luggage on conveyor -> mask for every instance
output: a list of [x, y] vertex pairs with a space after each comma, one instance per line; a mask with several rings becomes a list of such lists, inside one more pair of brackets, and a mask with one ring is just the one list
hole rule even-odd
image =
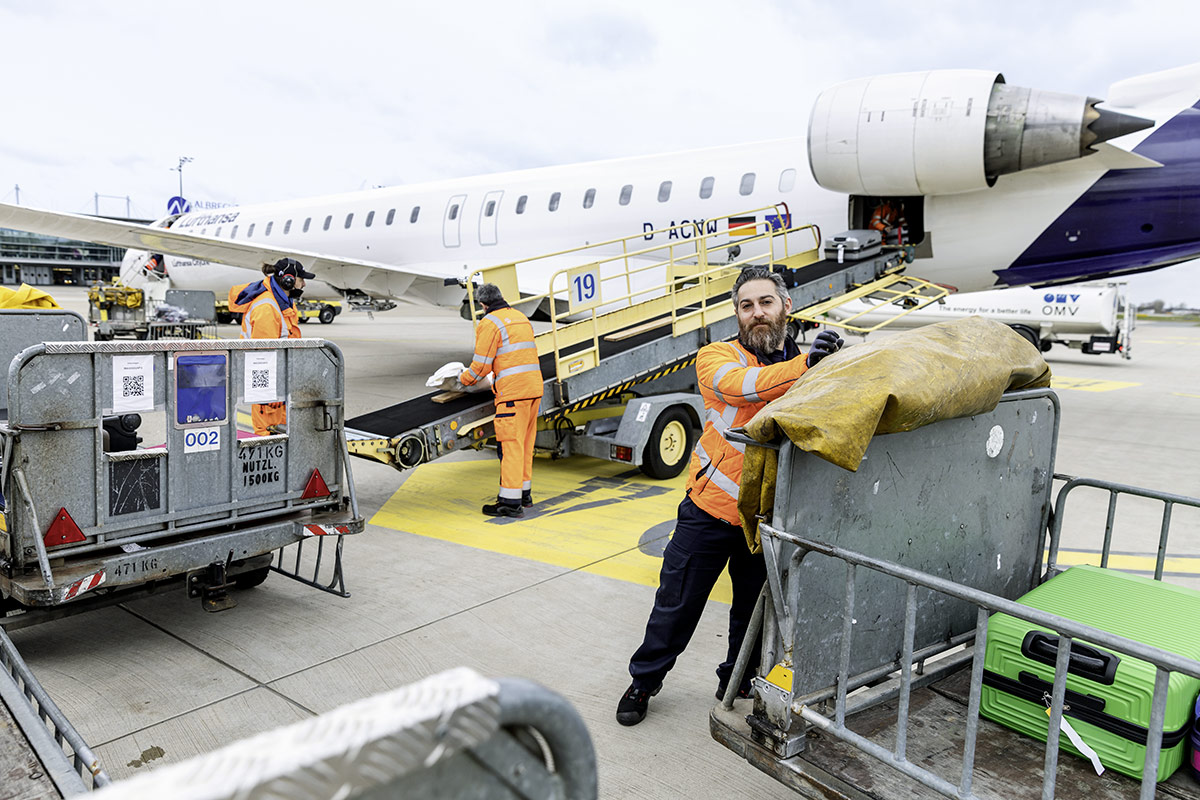
[[[1136, 575], [1088, 566], [1076, 566], [1049, 580], [1022, 597], [1020, 603], [1192, 659], [1200, 658], [1200, 592]], [[1077, 640], [1072, 642], [1064, 715], [1085, 743], [1097, 752], [1103, 766], [1133, 777], [1141, 777], [1155, 681], [1155, 667], [1146, 662]], [[981, 714], [1006, 726], [1044, 741], [1047, 737], [1049, 700], [1054, 678], [1058, 636], [1006, 614], [994, 614], [988, 626]], [[1171, 673], [1157, 781], [1165, 780], [1182, 764], [1200, 680], [1178, 673]], [[1060, 747], [1080, 755], [1064, 733], [1060, 738]]]
[[824, 242], [824, 253], [826, 258], [835, 259], [840, 263], [844, 261], [857, 261], [878, 255], [882, 248], [882, 237], [879, 231], [867, 229], [863, 230], [849, 230], [832, 237]]

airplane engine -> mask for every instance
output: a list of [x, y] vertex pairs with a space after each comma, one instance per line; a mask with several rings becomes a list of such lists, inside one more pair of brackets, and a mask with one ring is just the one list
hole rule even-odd
[[1002, 74], [981, 70], [941, 70], [878, 76], [841, 83], [821, 92], [815, 104], [808, 130], [810, 166], [816, 182], [825, 188], [854, 195], [903, 196], [964, 193], [992, 186], [998, 176], [1089, 155], [1095, 144], [1152, 126], [1152, 121], [1095, 107], [1100, 99], [1006, 85]]

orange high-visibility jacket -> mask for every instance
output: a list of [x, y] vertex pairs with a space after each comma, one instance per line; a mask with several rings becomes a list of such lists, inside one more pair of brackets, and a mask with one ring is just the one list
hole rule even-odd
[[249, 339], [288, 338], [301, 338], [298, 314], [294, 306], [288, 309], [280, 308], [268, 283], [264, 292], [256, 297], [248, 303], [239, 304], [235, 301], [243, 289], [251, 284], [247, 283], [232, 287], [229, 294], [229, 307], [231, 312], [242, 314], [242, 338]]
[[806, 357], [803, 353], [787, 361], [762, 366], [756, 356], [736, 341], [710, 344], [699, 350], [696, 363], [699, 387], [706, 406], [706, 420], [700, 439], [691, 456], [687, 489], [693, 502], [711, 515], [734, 525], [740, 525], [737, 504], [745, 446], [727, 441], [722, 433], [730, 428], [743, 426], [767, 403], [783, 395], [807, 369]]
[[532, 326], [526, 316], [512, 307], [504, 307], [485, 315], [476, 327], [476, 341], [472, 364], [460, 375], [459, 381], [466, 386], [473, 385], [490, 372], [494, 374], [493, 385], [496, 401], [541, 398], [543, 394], [543, 384]]

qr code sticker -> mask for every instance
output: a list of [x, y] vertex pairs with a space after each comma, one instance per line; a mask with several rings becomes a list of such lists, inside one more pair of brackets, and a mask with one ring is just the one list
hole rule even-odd
[[251, 370], [251, 387], [254, 389], [265, 389], [269, 388], [269, 370], [256, 370]]
[[135, 397], [145, 397], [145, 376], [141, 375], [133, 375], [131, 376], [122, 376], [122, 396], [126, 398]]

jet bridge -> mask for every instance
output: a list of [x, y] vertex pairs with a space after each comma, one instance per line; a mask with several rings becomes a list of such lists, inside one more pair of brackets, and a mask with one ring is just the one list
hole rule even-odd
[[[916, 296], [929, 285], [903, 276], [904, 253], [890, 252], [859, 260], [822, 258], [821, 231], [814, 225], [795, 225], [785, 203], [709, 220], [686, 221], [670, 227], [482, 269], [473, 275], [463, 315], [476, 320], [482, 316], [474, 301], [475, 279], [496, 284], [513, 304], [532, 318], [544, 381], [537, 447], [557, 457], [578, 453], [636, 465], [653, 477], [672, 477], [684, 469], [704, 413], [691, 368], [698, 350], [708, 343], [733, 338], [738, 332], [730, 292], [738, 273], [747, 266], [768, 266], [783, 275], [796, 310], [826, 301], [905, 285]], [[349, 452], [403, 469], [412, 468], [459, 449], [485, 447], [494, 437], [491, 393], [452, 396], [435, 392], [346, 421]], [[520, 293], [539, 275], [549, 276], [543, 294]]]

